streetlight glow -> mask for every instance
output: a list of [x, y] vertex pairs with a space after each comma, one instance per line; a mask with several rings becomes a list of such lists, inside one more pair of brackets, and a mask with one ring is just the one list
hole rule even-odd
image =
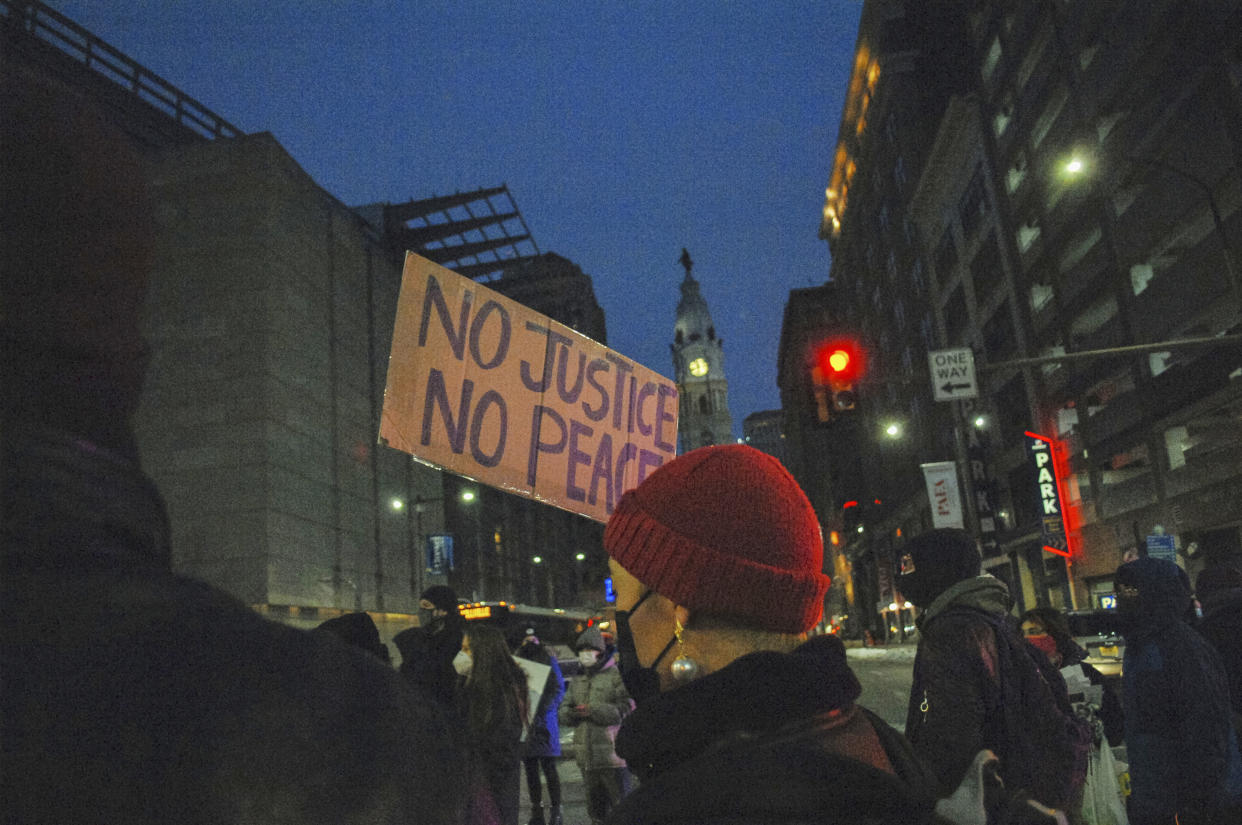
[[475, 492], [472, 490], [466, 490], [462, 492], [460, 497], [463, 502], [472, 502], [475, 498]]
[[1072, 157], [1065, 165], [1065, 171], [1071, 175], [1075, 175], [1081, 173], [1085, 166], [1084, 162], [1078, 157]]
[[986, 420], [984, 416], [977, 416], [974, 421], [974, 427], [981, 429], [986, 426]]
[[582, 561], [586, 558], [585, 554], [580, 552], [581, 553], [577, 553], [575, 557], [577, 561]]
[[404, 501], [399, 498], [392, 498], [390, 504], [391, 508], [395, 511], [401, 511], [404, 507]]
[[541, 564], [543, 560], [541, 556], [534, 556], [531, 561], [535, 564]]

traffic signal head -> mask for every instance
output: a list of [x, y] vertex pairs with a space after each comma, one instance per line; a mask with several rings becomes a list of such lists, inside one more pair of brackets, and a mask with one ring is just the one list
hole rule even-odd
[[854, 385], [866, 372], [866, 352], [854, 339], [842, 338], [825, 342], [817, 346], [814, 352], [812, 375], [817, 418], [822, 424], [830, 421], [834, 413], [856, 409], [857, 399]]
[[817, 367], [826, 381], [853, 382], [861, 378], [865, 371], [866, 353], [856, 341], [849, 339], [838, 339], [821, 344], [817, 349], [815, 358]]

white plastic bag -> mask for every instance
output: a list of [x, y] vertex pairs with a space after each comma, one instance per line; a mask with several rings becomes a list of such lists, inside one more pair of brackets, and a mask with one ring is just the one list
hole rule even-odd
[[1117, 763], [1107, 741], [1101, 741], [1100, 745], [1092, 749], [1084, 789], [1082, 812], [1082, 821], [1087, 825], [1128, 825], [1128, 819], [1118, 779]]

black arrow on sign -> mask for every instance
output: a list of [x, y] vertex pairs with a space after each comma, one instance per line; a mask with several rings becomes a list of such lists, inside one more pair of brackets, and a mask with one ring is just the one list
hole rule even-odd
[[948, 382], [941, 387], [941, 390], [945, 393], [951, 393], [962, 388], [962, 390], [968, 389], [972, 386], [970, 383], [956, 384]]

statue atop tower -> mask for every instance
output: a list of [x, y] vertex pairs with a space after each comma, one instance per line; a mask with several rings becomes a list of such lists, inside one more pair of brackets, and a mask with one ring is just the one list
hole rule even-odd
[[692, 273], [694, 262], [684, 247], [679, 262], [685, 270], [685, 276], [680, 286], [681, 296], [677, 309], [672, 352], [675, 378], [680, 396], [680, 414], [679, 427], [680, 451], [684, 453], [702, 446], [733, 442], [732, 421], [728, 408], [727, 383], [724, 367], [723, 340], [717, 337], [708, 306]]

